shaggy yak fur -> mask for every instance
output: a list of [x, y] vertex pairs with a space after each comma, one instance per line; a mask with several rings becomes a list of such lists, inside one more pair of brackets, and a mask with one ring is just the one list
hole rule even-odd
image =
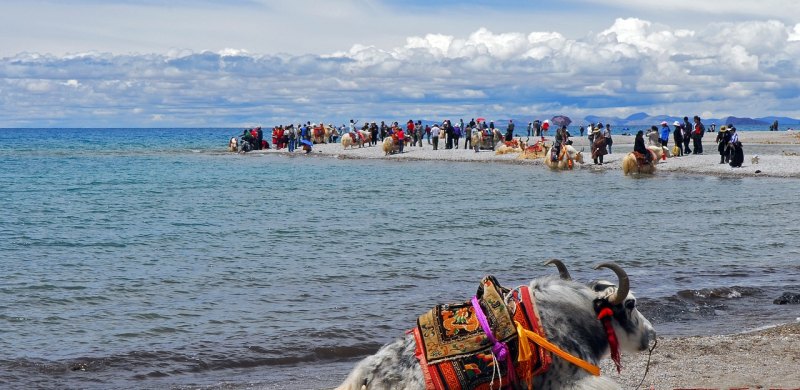
[[[561, 277], [541, 277], [530, 282], [529, 287], [538, 308], [542, 325], [549, 341], [566, 351], [595, 365], [610, 354], [609, 344], [603, 325], [597, 318], [596, 305], [605, 303], [613, 312], [612, 324], [619, 342], [620, 351], [635, 352], [646, 350], [656, 336], [655, 331], [648, 320], [637, 311], [635, 297], [629, 293], [629, 281], [623, 270], [613, 263], [607, 263], [597, 266], [611, 269], [619, 275], [620, 287], [604, 280], [583, 284], [570, 280], [566, 267], [560, 266]], [[413, 335], [409, 334], [404, 337], [381, 348], [377, 353], [362, 360], [336, 390], [425, 390], [423, 374], [415, 355], [415, 340]], [[534, 378], [534, 389], [577, 389], [592, 390], [621, 388], [612, 380], [602, 376], [595, 376], [553, 354], [553, 361], [549, 370], [542, 375]]]
[[651, 160], [648, 164], [644, 164], [640, 166], [633, 152], [627, 154], [623, 159], [621, 164], [623, 173], [626, 176], [633, 173], [646, 174], [651, 174], [655, 173], [656, 169], [656, 165], [658, 160], [654, 152], [650, 151], [651, 155]]
[[388, 155], [396, 152], [400, 149], [395, 147], [395, 143], [393, 138], [394, 137], [388, 136], [383, 140], [382, 146], [382, 150], [385, 152], [385, 156], [389, 156]]
[[357, 140], [353, 142], [352, 136], [348, 133], [343, 134], [341, 138], [341, 143], [344, 149], [347, 149], [348, 147], [353, 148], [357, 145], [360, 147], [364, 147], [364, 143], [368, 143], [371, 135], [367, 132], [358, 130], [357, 133], [361, 135], [361, 137], [357, 136]]
[[[560, 154], [558, 161], [552, 161], [550, 155], [551, 147], [547, 147], [546, 149], [544, 161], [545, 165], [552, 169], [569, 170], [573, 169], [575, 161], [581, 164], [584, 164], [583, 153], [582, 151], [578, 151], [571, 145], [562, 145], [562, 150], [566, 147], [566, 153]], [[569, 164], [571, 160], [573, 164]]]

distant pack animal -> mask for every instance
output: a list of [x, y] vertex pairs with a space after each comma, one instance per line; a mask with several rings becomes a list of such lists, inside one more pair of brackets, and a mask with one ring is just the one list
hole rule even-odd
[[341, 143], [344, 149], [346, 149], [349, 147], [352, 149], [357, 144], [360, 148], [363, 147], [365, 142], [368, 142], [368, 133], [360, 130], [355, 133], [346, 133], [342, 135], [341, 139]]
[[562, 145], [561, 150], [558, 155], [556, 161], [553, 161], [551, 157], [551, 147], [547, 147], [544, 160], [545, 165], [552, 169], [567, 170], [573, 169], [575, 161], [576, 162], [584, 165], [583, 151], [579, 151], [570, 145]]
[[399, 144], [395, 142], [394, 136], [388, 136], [383, 140], [382, 147], [383, 152], [384, 150], [385, 156], [396, 153], [399, 151]]
[[504, 138], [498, 129], [494, 129], [492, 130], [486, 129], [482, 131], [477, 129], [472, 131], [471, 142], [476, 153], [477, 152], [482, 149], [488, 149], [495, 150], [498, 142]]
[[[472, 298], [472, 312], [469, 306], [462, 306], [442, 320], [443, 328], [423, 328], [422, 324], [428, 324], [435, 309], [444, 312], [459, 306], [439, 305], [417, 321], [418, 326], [402, 338], [381, 348], [377, 353], [360, 361], [337, 390], [363, 390], [396, 389], [410, 390], [439, 389], [443, 380], [462, 382], [482, 377], [486, 381], [470, 386], [484, 388], [499, 388], [501, 379], [505, 377], [504, 385], [508, 386], [510, 379], [521, 387], [547, 390], [568, 389], [594, 390], [621, 388], [613, 380], [599, 375], [598, 363], [610, 354], [619, 369], [619, 351], [645, 351], [657, 335], [650, 323], [636, 308], [636, 299], [630, 292], [629, 278], [621, 267], [613, 263], [602, 263], [594, 269], [607, 268], [615, 272], [619, 281], [618, 286], [606, 281], [596, 281], [585, 284], [572, 281], [566, 268], [560, 261], [551, 260], [559, 269], [560, 277], [548, 276], [535, 279], [528, 284], [512, 290], [501, 289], [501, 298], [490, 305], [477, 302], [478, 294]], [[477, 339], [471, 337], [465, 342], [476, 342], [486, 347], [476, 353], [473, 361], [460, 367], [461, 371], [449, 371], [455, 364], [445, 361], [447, 372], [430, 370], [429, 360], [421, 363], [432, 350], [420, 350], [419, 340], [430, 340], [430, 332], [450, 337], [455, 332], [476, 332], [475, 320], [480, 324]], [[516, 331], [502, 341], [494, 340], [485, 331], [491, 322], [480, 316], [492, 312], [496, 314], [507, 310], [514, 320]], [[531, 314], [529, 305], [535, 305], [534, 316], [541, 326], [544, 342], [524, 330], [516, 319], [519, 309]], [[529, 366], [530, 360], [520, 360], [520, 356], [527, 357], [537, 356], [543, 365]], [[518, 353], [527, 347], [542, 348], [536, 352]], [[500, 337], [505, 334], [498, 328], [491, 328], [491, 332]], [[501, 314], [493, 318], [496, 324], [504, 322]], [[472, 359], [459, 356], [453, 359]], [[488, 276], [484, 281], [496, 280]], [[437, 353], [439, 345], [434, 344]]]
[[532, 160], [544, 157], [547, 151], [543, 141], [539, 140], [535, 144], [525, 147], [522, 152], [518, 158]]
[[232, 137], [229, 142], [228, 149], [231, 152], [237, 152], [238, 150], [238, 140], [236, 137]]
[[621, 165], [623, 173], [626, 176], [633, 173], [646, 174], [651, 174], [655, 173], [658, 160], [656, 153], [648, 147], [648, 153], [650, 153], [650, 162], [644, 162], [644, 156], [639, 155], [635, 152], [628, 153], [623, 159]]
[[660, 146], [647, 146], [647, 149], [651, 151], [655, 156], [656, 157], [654, 163], [657, 163], [656, 164], [660, 161], [664, 161], [669, 155], [669, 151], [666, 147]]

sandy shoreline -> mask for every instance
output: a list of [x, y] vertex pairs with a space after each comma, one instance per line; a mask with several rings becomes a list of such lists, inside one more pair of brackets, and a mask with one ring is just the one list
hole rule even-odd
[[[703, 143], [705, 151], [704, 155], [691, 155], [667, 159], [658, 164], [657, 172], [669, 172], [738, 177], [749, 176], [783, 177], [800, 178], [800, 132], [791, 132], [748, 131], [739, 134], [744, 146], [745, 160], [742, 168], [732, 168], [726, 164], [719, 164], [720, 159], [715, 141], [716, 133], [707, 133]], [[498, 155], [491, 151], [476, 152], [463, 149], [464, 143], [463, 137], [460, 142], [461, 148], [448, 150], [440, 149], [435, 151], [423, 140], [423, 146], [405, 147], [405, 153], [385, 156], [381, 145], [344, 150], [340, 143], [330, 144], [316, 144], [313, 149], [312, 155], [349, 159], [367, 159], [443, 161], [464, 162], [495, 162], [538, 166], [542, 169], [547, 169], [541, 160], [520, 160], [517, 153]], [[573, 137], [574, 145], [577, 149], [584, 149], [586, 165], [577, 165], [577, 169], [586, 169], [594, 171], [605, 171], [616, 170], [621, 174], [621, 159], [633, 149], [634, 136], [625, 135], [614, 135], [613, 153], [606, 156], [602, 166], [592, 164], [587, 137]], [[250, 151], [249, 155], [272, 154], [291, 155], [286, 149], [279, 150]], [[292, 155], [300, 156], [304, 155], [303, 151], [297, 149]], [[754, 164], [750, 158], [758, 154], [758, 163]], [[547, 137], [547, 142], [552, 142], [552, 137]]]

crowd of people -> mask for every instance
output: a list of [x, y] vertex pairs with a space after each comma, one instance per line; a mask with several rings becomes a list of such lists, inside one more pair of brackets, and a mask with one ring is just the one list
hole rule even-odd
[[[314, 124], [310, 121], [303, 124], [294, 124], [274, 126], [272, 133], [272, 145], [278, 150], [286, 148], [291, 152], [304, 141], [311, 143], [312, 133], [319, 132], [326, 134], [325, 142], [330, 143], [338, 142], [341, 136], [351, 136], [357, 139], [360, 135], [359, 131], [368, 132], [370, 145], [375, 145], [388, 137], [393, 137], [405, 141], [405, 137], [410, 137], [412, 146], [422, 146], [425, 140], [437, 151], [439, 147], [439, 136], [444, 133], [444, 149], [458, 149], [462, 138], [465, 138], [463, 148], [468, 149], [471, 144], [471, 138], [473, 131], [483, 131], [490, 135], [495, 129], [494, 121], [487, 122], [483, 118], [473, 119], [468, 122], [461, 119], [455, 123], [449, 119], [429, 125], [423, 125], [421, 120], [408, 120], [404, 126], [395, 121], [388, 124], [382, 120], [379, 125], [376, 121], [359, 124], [357, 120], [350, 120], [348, 124], [337, 127], [332, 124], [324, 125], [324, 123]], [[261, 128], [245, 129], [241, 137], [242, 144], [249, 144], [252, 150], [270, 149], [270, 143], [263, 139]], [[510, 119], [505, 130], [505, 138], [508, 142], [514, 137], [515, 124]], [[542, 135], [548, 130], [549, 124], [546, 120], [543, 127], [537, 119], [535, 134]], [[531, 129], [531, 123], [528, 132], [530, 137]]]
[[[650, 145], [661, 146], [668, 149], [671, 135], [675, 144], [671, 150], [673, 155], [677, 157], [693, 154], [700, 155], [704, 154], [703, 139], [706, 129], [699, 116], [693, 116], [693, 123], [690, 123], [688, 117], [684, 117], [682, 122], [674, 120], [672, 127], [665, 121], [661, 122], [660, 127], [652, 126], [646, 135]], [[734, 167], [741, 167], [744, 158], [742, 146], [735, 128], [732, 124], [721, 126], [715, 140], [720, 157], [720, 164], [728, 164]], [[645, 155], [649, 159], [649, 153], [643, 153], [646, 148], [644, 144], [644, 133], [640, 130], [635, 138], [634, 150]], [[708, 132], [716, 132], [716, 124], [712, 124]], [[693, 145], [690, 150], [690, 143]]]
[[[403, 125], [396, 121], [390, 123], [369, 121], [359, 125], [358, 121], [351, 119], [347, 125], [337, 126], [311, 123], [274, 126], [272, 133], [272, 145], [279, 150], [285, 148], [292, 153], [298, 146], [310, 153], [313, 143], [311, 134], [324, 134], [326, 143], [336, 143], [341, 136], [362, 137], [361, 132], [367, 132], [370, 145], [375, 145], [388, 137], [393, 137], [399, 144], [399, 153], [403, 152], [405, 144], [410, 140], [410, 145], [422, 147], [425, 140], [435, 151], [442, 147], [446, 149], [458, 149], [463, 136], [463, 149], [473, 148], [471, 135], [477, 130], [490, 137], [497, 129], [493, 121], [472, 118], [468, 123], [461, 119], [454, 122], [448, 119], [428, 125], [410, 119]], [[673, 155], [682, 156], [691, 154], [700, 155], [704, 153], [703, 144], [706, 128], [699, 116], [694, 116], [692, 122], [685, 116], [682, 121], [674, 121], [671, 126], [664, 120], [657, 126], [653, 126], [645, 133], [639, 130], [634, 141], [634, 151], [644, 154], [649, 159], [650, 154], [646, 152], [645, 136], [649, 144], [668, 148], [671, 137], [675, 145], [671, 150]], [[604, 164], [604, 156], [612, 153], [613, 141], [611, 124], [591, 123], [586, 126], [579, 126], [580, 137], [587, 133], [594, 165]], [[734, 126], [726, 125], [721, 127], [716, 138], [721, 165], [727, 163], [734, 167], [740, 167], [743, 160], [742, 146]], [[243, 131], [241, 138], [242, 144], [248, 144], [251, 150], [270, 149], [270, 143], [264, 139], [262, 129], [257, 127]], [[564, 145], [572, 145], [571, 135], [565, 125], [556, 126], [554, 141], [549, 158], [556, 159]], [[550, 121], [535, 120], [527, 124], [526, 136], [544, 137], [552, 125]], [[510, 141], [514, 138], [515, 123], [510, 119], [504, 129], [503, 140]], [[712, 123], [707, 132], [715, 132], [716, 125]], [[440, 138], [444, 144], [440, 146]]]

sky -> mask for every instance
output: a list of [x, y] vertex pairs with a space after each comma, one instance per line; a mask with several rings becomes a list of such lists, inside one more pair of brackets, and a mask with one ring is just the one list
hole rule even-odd
[[639, 112], [680, 116], [723, 117], [800, 116], [800, 0], [460, 0], [289, 0], [2, 0], [0, 12], [0, 127], [227, 127], [270, 126], [304, 121], [342, 123], [348, 120], [434, 120], [477, 117], [535, 119], [561, 114], [576, 118], [592, 115], [625, 117]]

